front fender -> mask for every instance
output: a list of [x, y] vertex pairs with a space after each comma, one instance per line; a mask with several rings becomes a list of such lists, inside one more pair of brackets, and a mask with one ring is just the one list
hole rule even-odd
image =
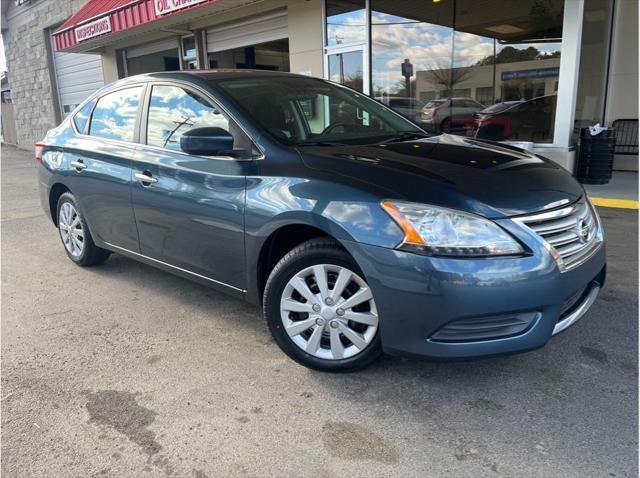
[[339, 241], [348, 240], [383, 247], [395, 247], [404, 237], [402, 231], [380, 205], [381, 198], [374, 194], [346, 185], [323, 179], [272, 177], [254, 177], [247, 180], [245, 223], [246, 233], [251, 236], [265, 238], [282, 226], [292, 224], [304, 224], [319, 228]]
[[[380, 206], [380, 199], [375, 195], [350, 186], [320, 179], [274, 177], [255, 177], [247, 179], [245, 215], [245, 231], [247, 271], [250, 285], [256, 283], [258, 264], [261, 250], [269, 236], [281, 228], [292, 225], [304, 225], [313, 227], [342, 243], [354, 242], [388, 248], [392, 248], [401, 242], [404, 236], [401, 230]], [[256, 291], [249, 290], [249, 297]]]

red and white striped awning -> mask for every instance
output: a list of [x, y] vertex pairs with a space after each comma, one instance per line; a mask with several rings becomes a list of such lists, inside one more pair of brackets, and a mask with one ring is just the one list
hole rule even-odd
[[130, 30], [154, 22], [158, 22], [193, 10], [208, 5], [220, 2], [223, 0], [89, 0], [80, 10], [71, 17], [53, 33], [55, 51], [70, 51], [87, 50], [94, 45], [98, 46], [119, 32]]

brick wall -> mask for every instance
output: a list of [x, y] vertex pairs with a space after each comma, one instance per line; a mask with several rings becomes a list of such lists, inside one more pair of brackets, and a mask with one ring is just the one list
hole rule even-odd
[[51, 84], [46, 40], [47, 28], [59, 25], [88, 1], [86, 0], [33, 0], [18, 7], [12, 1], [5, 16], [6, 22], [3, 26], [3, 33], [9, 81], [14, 107], [17, 131], [18, 146], [25, 149], [32, 149], [34, 143], [41, 139], [46, 131], [56, 125], [54, 92]]

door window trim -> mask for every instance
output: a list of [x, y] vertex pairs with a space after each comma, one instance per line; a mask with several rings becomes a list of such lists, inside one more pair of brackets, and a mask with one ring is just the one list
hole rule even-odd
[[[146, 94], [147, 84], [146, 82], [131, 83], [133, 84], [121, 85], [102, 92], [99, 96], [91, 96], [77, 107], [73, 114], [68, 115], [71, 120], [71, 125], [76, 135], [85, 138], [104, 141], [112, 143], [130, 146], [136, 146], [139, 132], [139, 126], [142, 102]], [[136, 115], [136, 119], [134, 127], [134, 136], [132, 141], [127, 141], [116, 139], [97, 136], [93, 136], [89, 134], [91, 122], [93, 118], [94, 111], [97, 104], [100, 99], [112, 93], [127, 89], [135, 88], [136, 87], [142, 87], [142, 90]], [[75, 114], [80, 109], [87, 103], [93, 101], [94, 105], [92, 109], [84, 132], [80, 132], [76, 127], [72, 118]]]
[[[217, 101], [209, 93], [195, 85], [178, 80], [151, 80], [146, 83], [146, 89], [143, 103], [140, 109], [140, 122], [138, 126], [138, 142], [139, 146], [165, 152], [206, 159], [232, 161], [252, 161], [263, 160], [265, 156], [263, 149], [254, 141], [241, 122]], [[182, 88], [197, 94], [209, 102], [211, 106], [219, 110], [238, 126], [247, 137], [253, 146], [258, 152], [257, 157], [241, 158], [226, 156], [205, 156], [189, 154], [179, 150], [173, 150], [152, 145], [146, 144], [146, 140], [149, 108], [153, 86], [169, 86]]]
[[[88, 125], [86, 135], [92, 138], [116, 142], [119, 143], [131, 145], [135, 145], [138, 141], [139, 133], [140, 117], [142, 102], [145, 96], [147, 85], [142, 82], [140, 83], [120, 87], [106, 92], [95, 99], [95, 104], [88, 122]], [[104, 137], [90, 134], [93, 118], [97, 105], [101, 99], [111, 94], [128, 89], [139, 88], [137, 87], [142, 87], [138, 101], [138, 105], [134, 126], [133, 137], [131, 141]]]

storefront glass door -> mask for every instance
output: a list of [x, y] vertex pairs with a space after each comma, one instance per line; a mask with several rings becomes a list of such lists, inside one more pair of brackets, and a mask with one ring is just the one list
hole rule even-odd
[[369, 82], [365, 80], [364, 53], [363, 49], [355, 49], [351, 50], [328, 53], [326, 57], [328, 79], [332, 81], [346, 85], [361, 92], [365, 92], [364, 89]]

